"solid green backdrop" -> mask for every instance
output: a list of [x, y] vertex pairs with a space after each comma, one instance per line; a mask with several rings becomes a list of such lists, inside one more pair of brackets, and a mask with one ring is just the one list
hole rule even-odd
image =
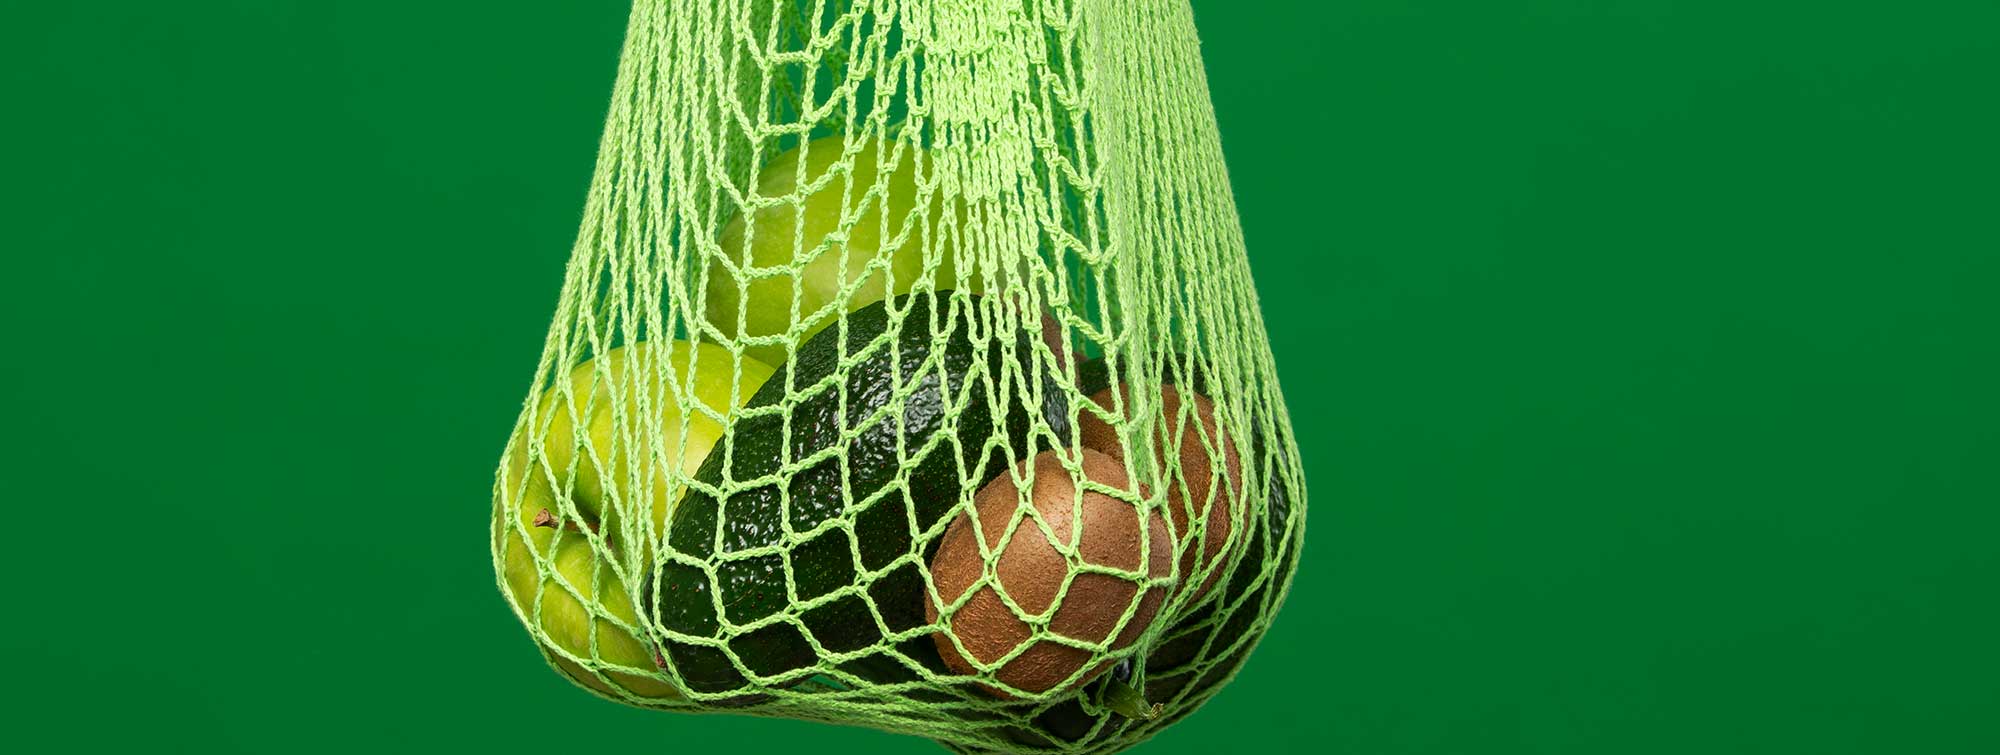
[[[1291, 600], [1245, 672], [1211, 704], [1139, 753], [2000, 753], [2000, 591], [2000, 99], [2000, 9], [1988, 1], [1344, 0], [1196, 4], [1232, 178], [1311, 489], [1311, 532]], [[796, 722], [632, 711], [585, 695], [544, 668], [494, 588], [486, 548], [489, 476], [532, 373], [580, 213], [621, 38], [626, 1], [9, 2], [0, 17], [0, 315], [4, 315], [5, 618], [5, 737], [25, 750], [931, 753], [925, 740]]]

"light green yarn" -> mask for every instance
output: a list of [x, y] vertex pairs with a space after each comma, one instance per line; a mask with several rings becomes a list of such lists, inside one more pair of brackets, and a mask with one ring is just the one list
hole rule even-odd
[[[1177, 590], [1139, 642], [1119, 652], [1095, 645], [1093, 658], [1123, 662], [1122, 682], [1092, 681], [1069, 693], [1006, 702], [933, 667], [880, 683], [841, 668], [842, 654], [779, 683], [750, 682], [735, 694], [632, 694], [630, 685], [586, 684], [603, 696], [649, 707], [790, 716], [922, 735], [960, 752], [1117, 752], [1193, 711], [1232, 678], [1283, 602], [1304, 532], [1305, 490], [1230, 191], [1187, 0], [636, 0], [584, 215], [543, 355], [495, 488], [493, 558], [503, 594], [564, 672], [614, 680], [640, 676], [685, 689], [673, 664], [634, 668], [626, 639], [653, 646], [675, 636], [641, 611], [652, 567], [674, 558], [656, 505], [697, 483], [686, 451], [712, 440], [790, 350], [824, 328], [844, 328], [845, 312], [901, 291], [939, 293], [937, 335], [963, 321], [976, 341], [1039, 329], [1039, 312], [1060, 323], [1060, 342], [1040, 345], [980, 383], [1002, 393], [1026, 391], [1044, 371], [1061, 376], [1071, 425], [1092, 412], [1119, 427], [1140, 507], [1163, 507], [1181, 459], [1154, 453], [1163, 379], [1199, 384], [1242, 462], [1242, 487], [1225, 495], [1236, 521], [1213, 591]], [[1102, 360], [1131, 386], [1121, 412], [1105, 412], [1083, 395], [1073, 352]], [[539, 617], [545, 600], [516, 592], [559, 589], [598, 618], [583, 637], [552, 638]], [[601, 563], [584, 586], [556, 570], [556, 543], [584, 539]], [[1162, 705], [1158, 719], [1134, 720], [1108, 710], [1103, 696], [1124, 685]], [[581, 521], [601, 510], [654, 513], [620, 517], [602, 531], [535, 527], [539, 508], [561, 521]], [[742, 298], [796, 300], [788, 318], [750, 323], [734, 302]], [[626, 346], [675, 342], [652, 359], [598, 359]], [[835, 210], [831, 223], [786, 219], [814, 201]], [[943, 528], [936, 526], [910, 546], [918, 565]], [[714, 492], [723, 497], [750, 485], [725, 479]], [[965, 507], [984, 479], [963, 479]], [[1061, 438], [1064, 429], [1038, 422], [1036, 435]], [[928, 449], [904, 448], [906, 470]], [[955, 423], [1001, 422], [966, 412]], [[616, 607], [588, 597], [619, 591]], [[778, 253], [743, 251], [776, 240]], [[1003, 447], [1010, 469], [1027, 459]], [[876, 504], [847, 495], [850, 511]], [[789, 235], [757, 239], [767, 226]], [[755, 627], [723, 627], [725, 638]]]

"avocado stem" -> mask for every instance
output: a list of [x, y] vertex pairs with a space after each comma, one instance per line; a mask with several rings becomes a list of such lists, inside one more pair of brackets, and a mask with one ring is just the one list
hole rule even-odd
[[1120, 680], [1112, 679], [1107, 682], [1102, 694], [1102, 703], [1111, 710], [1129, 719], [1141, 721], [1149, 721], [1158, 717], [1163, 707], [1157, 703], [1149, 704], [1139, 690]]
[[534, 526], [548, 528], [567, 527], [573, 531], [577, 531], [581, 529], [587, 529], [591, 534], [597, 534], [599, 530], [595, 524], [586, 523], [582, 528], [577, 527], [574, 523], [560, 520], [546, 507], [539, 511], [531, 522]]

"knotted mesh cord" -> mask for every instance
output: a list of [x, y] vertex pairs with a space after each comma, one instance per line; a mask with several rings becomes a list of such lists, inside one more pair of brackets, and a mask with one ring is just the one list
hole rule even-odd
[[[869, 726], [935, 738], [956, 751], [1116, 752], [1197, 708], [1234, 675], [1282, 602], [1303, 533], [1304, 489], [1235, 214], [1186, 0], [675, 0], [637, 0], [579, 236], [535, 382], [495, 483], [494, 558], [502, 589], [552, 663], [602, 696], [654, 708], [737, 711]], [[1123, 649], [1061, 636], [1005, 598], [1038, 637], [1128, 662], [1120, 675], [1165, 711], [1151, 722], [1127, 719], [1099, 705], [1102, 678], [1065, 691], [1002, 702], [981, 690], [1003, 658], [975, 679], [943, 672], [920, 641], [940, 626], [889, 627], [870, 585], [898, 567], [925, 575], [911, 606], [930, 599], [927, 550], [995, 471], [1018, 470], [1039, 450], [1074, 448], [1070, 429], [1088, 412], [1118, 424], [1130, 475], [1146, 495], [1119, 494], [1140, 508], [1164, 507], [1167, 487], [1185, 482], [1177, 453], [1155, 454], [1151, 439], [1169, 419], [1192, 429], [1212, 455], [1224, 442], [1190, 416], [1160, 417], [1160, 384], [1171, 375], [1211, 398], [1222, 432], [1242, 455], [1242, 488], [1221, 493], [1238, 523], [1216, 568], [1225, 575], [1211, 592], [1177, 588], [1141, 640]], [[669, 545], [670, 510], [690, 492], [728, 501], [760, 480], [696, 479], [697, 450], [750, 416], [780, 416], [789, 442], [792, 410], [821, 396], [849, 407], [848, 373], [885, 349], [894, 390], [887, 404], [841, 428], [843, 442], [876, 423], [903, 421], [927, 376], [943, 380], [946, 428], [993, 424], [982, 449], [958, 448], [961, 433], [941, 432], [894, 449], [904, 473], [880, 491], [841, 490], [841, 513], [805, 532], [787, 530], [766, 548], [693, 556]], [[909, 470], [936, 454], [1001, 460], [990, 467], [960, 462], [957, 508], [937, 522], [910, 521], [908, 553], [890, 563], [857, 565], [855, 584], [739, 625], [726, 616], [710, 635], [671, 630], [651, 615], [660, 570], [679, 563], [715, 576], [725, 563], [786, 555], [816, 535], [858, 538], [854, 522], [874, 506], [909, 507]], [[853, 309], [904, 290], [886, 306], [889, 329], [920, 327], [941, 345], [958, 332], [976, 348], [1005, 347], [997, 368], [979, 359], [955, 386], [934, 357], [906, 365], [893, 332], [847, 343], [831, 376], [806, 386], [782, 359], [824, 329], [847, 334]], [[800, 616], [858, 596], [884, 636], [858, 651], [826, 647]], [[810, 643], [816, 662], [766, 675], [732, 649], [731, 641], [783, 623]], [[658, 651], [668, 643], [719, 649], [743, 682], [732, 690], [686, 692], [685, 670]], [[1131, 385], [1107, 412], [1085, 398], [1066, 345]], [[766, 333], [715, 300], [754, 292], [789, 294], [783, 326]], [[1007, 409], [1041, 405], [1053, 389], [1067, 416], [1034, 418], [1029, 447], [1007, 442]], [[813, 198], [838, 208], [829, 233], [808, 233], [810, 222], [761, 223], [758, 212], [797, 213]], [[764, 264], [743, 251], [763, 232], [789, 232], [789, 259]], [[846, 453], [839, 441], [781, 466], [779, 480]], [[808, 265], [829, 258], [840, 291], [815, 299]], [[1049, 526], [1023, 505], [1007, 537], [1043, 536]], [[785, 400], [743, 409], [773, 367]], [[1077, 563], [1071, 544], [1060, 544], [1076, 568], [1152, 585], [1144, 574]], [[1061, 324], [1061, 344], [1032, 338], [1042, 312]], [[886, 675], [853, 671], [862, 658], [888, 659]], [[914, 197], [898, 197], [895, 175], [908, 175]], [[719, 242], [733, 221], [741, 233], [733, 248]], [[1176, 540], [1202, 537], [1200, 515]], [[1176, 585], [1203, 580], [1176, 567]]]

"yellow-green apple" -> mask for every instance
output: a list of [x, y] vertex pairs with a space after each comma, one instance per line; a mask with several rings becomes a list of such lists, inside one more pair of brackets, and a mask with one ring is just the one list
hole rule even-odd
[[[849, 144], [843, 136], [830, 136], [810, 141], [769, 160], [758, 176], [753, 197], [774, 201], [733, 217], [718, 238], [722, 259], [711, 260], [705, 290], [705, 313], [707, 321], [729, 340], [778, 336], [796, 331], [797, 340], [747, 345], [748, 354], [774, 365], [783, 364], [793, 343], [802, 342], [844, 313], [919, 288], [954, 288], [954, 256], [939, 220], [942, 203], [936, 191], [922, 197], [918, 162], [924, 157], [919, 147], [891, 144], [884, 150], [871, 139]], [[926, 250], [938, 264], [933, 275], [925, 276]]]
[[[579, 517], [631, 542], [656, 541], [664, 535], [668, 512], [681, 495], [669, 470], [679, 468], [683, 480], [693, 475], [727, 427], [717, 418], [727, 418], [772, 374], [772, 367], [754, 358], [738, 358], [719, 346], [675, 340], [618, 347], [571, 370], [565, 381], [540, 398], [535, 425], [545, 428], [540, 446], [542, 466], [530, 466], [522, 455], [512, 457], [534, 485], [549, 486], [566, 479], [571, 485], [553, 489], [567, 493]], [[644, 508], [651, 510], [649, 521], [633, 521], [623, 514]], [[523, 442], [513, 454], [524, 454], [529, 444]]]
[[[675, 340], [616, 348], [578, 367], [538, 399], [533, 417], [510, 439], [495, 499], [493, 544], [509, 600], [557, 670], [578, 683], [625, 702], [644, 705], [680, 698], [680, 692], [659, 675], [632, 606], [630, 584], [625, 578], [649, 564], [678, 495], [669, 468], [691, 477], [725, 430], [728, 419], [772, 373], [771, 367], [748, 357], [738, 359], [722, 348]], [[650, 517], [626, 516], [644, 506]]]

